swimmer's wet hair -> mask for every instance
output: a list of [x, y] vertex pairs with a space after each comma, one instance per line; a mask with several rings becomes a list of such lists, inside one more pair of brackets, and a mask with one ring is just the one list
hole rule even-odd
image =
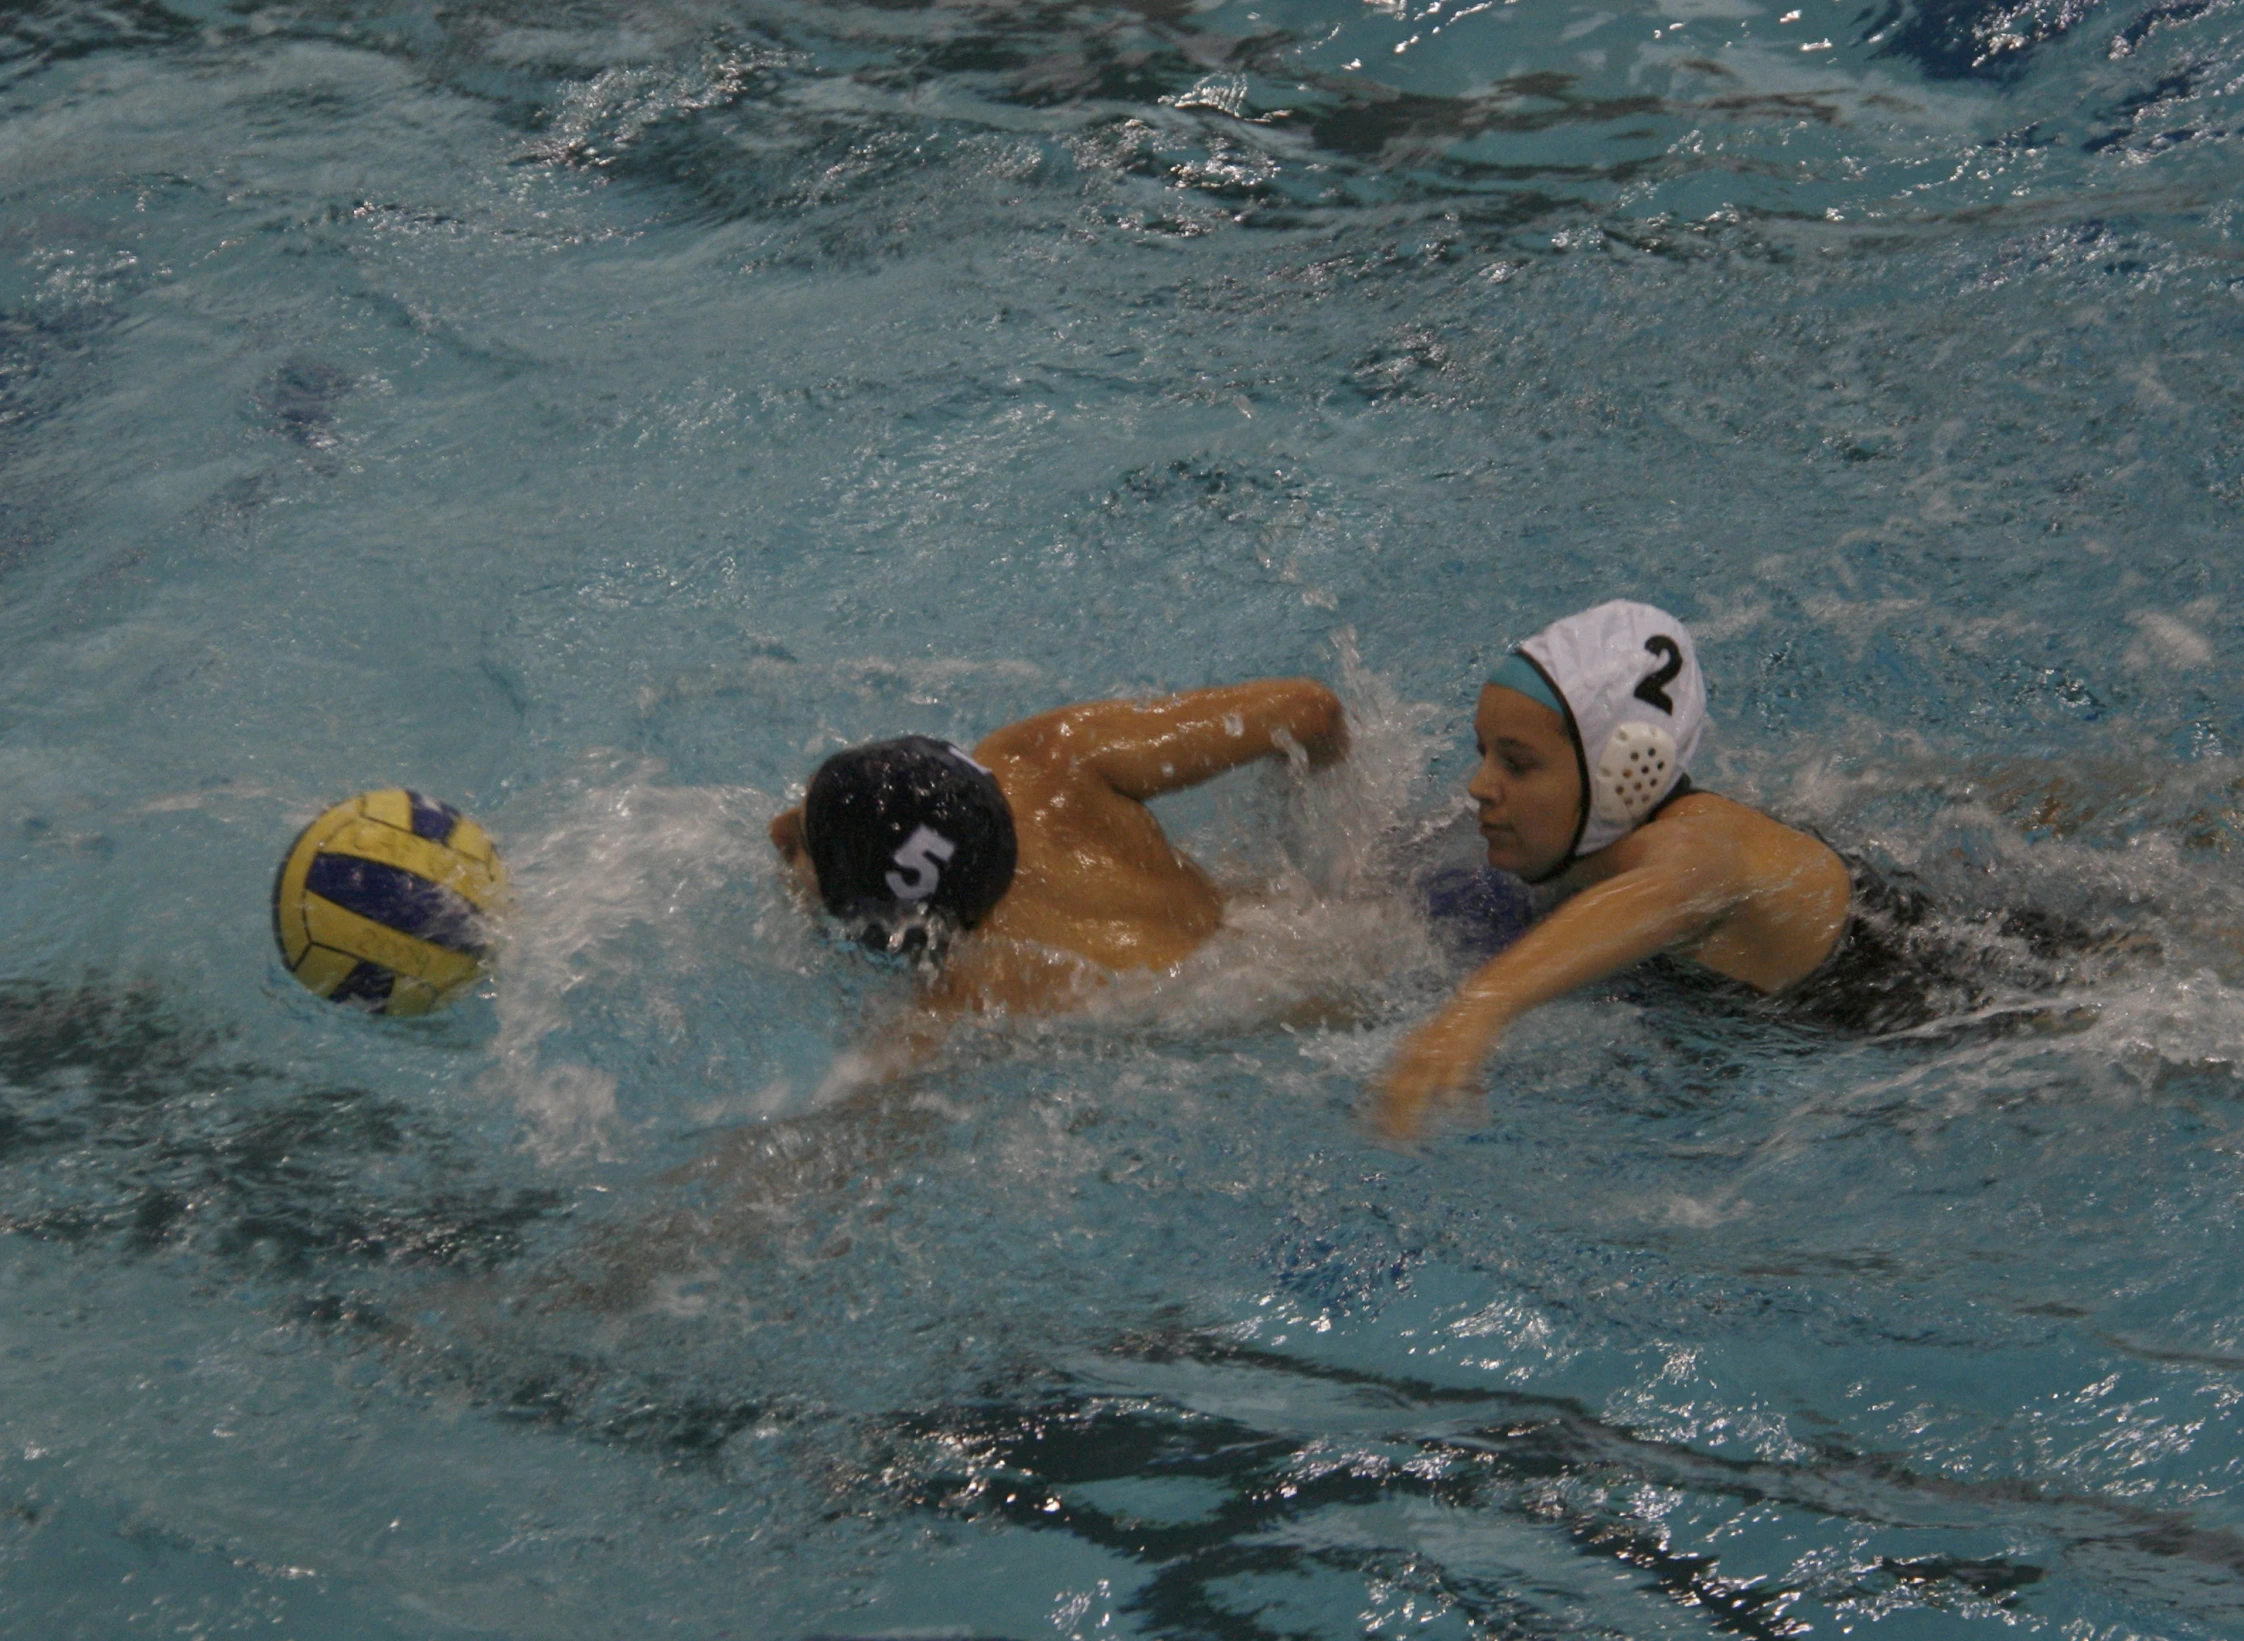
[[812, 776], [804, 806], [805, 839], [825, 907], [873, 951], [936, 957], [952, 932], [973, 928], [997, 905], [1011, 883], [1018, 856], [1011, 812], [994, 777], [955, 745], [920, 735], [850, 747], [825, 761]]

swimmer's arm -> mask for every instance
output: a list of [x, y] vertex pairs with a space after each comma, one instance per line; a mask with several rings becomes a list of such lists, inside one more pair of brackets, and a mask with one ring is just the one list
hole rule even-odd
[[1574, 896], [1472, 975], [1437, 1014], [1406, 1039], [1383, 1074], [1370, 1119], [1389, 1138], [1406, 1139], [1418, 1132], [1431, 1106], [1469, 1091], [1505, 1029], [1530, 1010], [1701, 934], [1746, 898], [1734, 850], [1703, 839], [1661, 840], [1665, 848], [1638, 834], [1639, 862]]
[[977, 747], [977, 757], [1021, 757], [1089, 769], [1120, 795], [1140, 801], [1203, 782], [1236, 767], [1298, 747], [1313, 768], [1328, 764], [1346, 752], [1347, 734], [1344, 711], [1333, 691], [1312, 679], [1257, 680], [1146, 701], [1099, 701], [1062, 708], [1000, 729]]

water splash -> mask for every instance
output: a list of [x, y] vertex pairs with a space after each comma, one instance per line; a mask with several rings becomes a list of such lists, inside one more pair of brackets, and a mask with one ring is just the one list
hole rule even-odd
[[515, 904], [501, 961], [495, 1063], [479, 1086], [523, 1112], [534, 1149], [552, 1160], [583, 1154], [614, 1156], [620, 1139], [617, 1072], [548, 1048], [555, 1037], [567, 1040], [594, 1016], [621, 1009], [651, 1020], [657, 1033], [680, 1034], [695, 988], [706, 986], [739, 951], [736, 932], [713, 925], [728, 896], [770, 886], [774, 873], [762, 826], [775, 805], [751, 788], [697, 788], [662, 784], [653, 765], [613, 771], [558, 794], [559, 814], [528, 836], [510, 830], [506, 846]]

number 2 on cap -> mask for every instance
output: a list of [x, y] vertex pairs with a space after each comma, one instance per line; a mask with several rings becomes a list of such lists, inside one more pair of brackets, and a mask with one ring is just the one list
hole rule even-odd
[[1644, 649], [1653, 655], [1665, 657], [1665, 664], [1642, 678], [1633, 692], [1635, 697], [1672, 716], [1674, 712], [1674, 702], [1664, 687], [1677, 677], [1683, 664], [1679, 646], [1673, 638], [1665, 635], [1656, 635], [1645, 640]]
[[892, 894], [902, 901], [923, 901], [935, 892], [940, 881], [938, 866], [955, 856], [956, 844], [926, 825], [920, 825], [891, 856], [901, 870], [887, 872], [885, 881]]

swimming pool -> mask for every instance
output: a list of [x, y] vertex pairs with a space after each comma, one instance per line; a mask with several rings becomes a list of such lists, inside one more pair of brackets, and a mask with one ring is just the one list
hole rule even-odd
[[[2244, 493], [2237, 139], [2244, 61], [2233, 0], [1869, 6], [1727, 0], [1065, 5], [206, 5], [23, 7], [0, 24], [0, 1218], [0, 1626], [15, 1635], [1000, 1637], [2236, 1635], [2244, 1626], [2239, 1225], [2237, 506]], [[2032, 904], [2152, 932], [2161, 948], [2058, 1031], [1830, 1043], [1696, 1010], [1629, 980], [1531, 1019], [1496, 1061], [1488, 1119], [1404, 1156], [1370, 1146], [1353, 1113], [1367, 1076], [1453, 973], [1409, 910], [1409, 870], [1457, 854], [1470, 697], [1495, 656], [1551, 616], [1623, 593], [1691, 620], [1713, 691], [1708, 783], [1806, 820], [1967, 905]], [[760, 827], [827, 748], [905, 729], [967, 737], [1058, 700], [1303, 671], [1334, 681], [1356, 713], [1355, 769], [1304, 793], [1258, 775], [1164, 807], [1188, 847], [1268, 899], [1200, 963], [1069, 1022], [986, 1034], [871, 1111], [818, 1111], [818, 1086], [897, 984], [808, 927], [780, 893]], [[347, 792], [401, 782], [488, 822], [518, 878], [513, 944], [486, 996], [417, 1025], [355, 1019], [295, 989], [270, 954], [267, 883], [292, 830]], [[673, 1260], [675, 1214], [721, 1226]], [[726, 1182], [687, 1168], [730, 1142]]]

